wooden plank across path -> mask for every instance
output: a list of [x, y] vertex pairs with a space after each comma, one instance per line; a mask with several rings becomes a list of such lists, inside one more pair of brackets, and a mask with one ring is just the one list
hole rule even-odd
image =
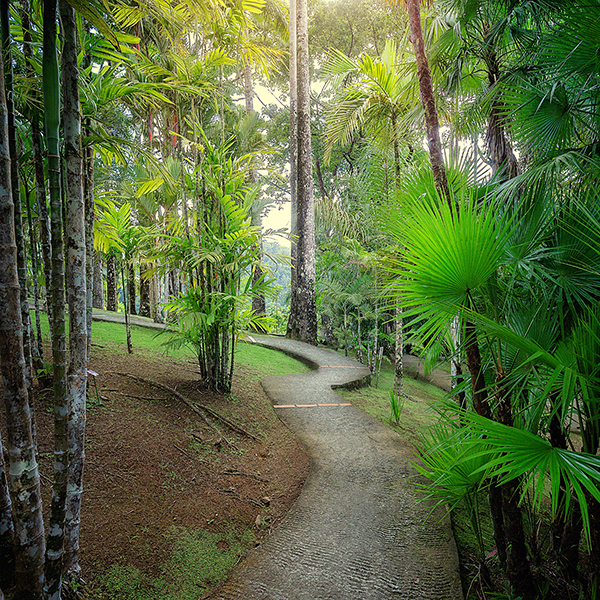
[[312, 366], [314, 370], [305, 374], [267, 377], [261, 382], [277, 410], [277, 414], [303, 442], [311, 459], [310, 474], [296, 503], [284, 520], [264, 542], [241, 561], [228, 580], [209, 595], [214, 600], [462, 600], [456, 547], [448, 520], [440, 509], [431, 511], [414, 484], [418, 476], [411, 464], [415, 457], [409, 445], [395, 432], [344, 401], [331, 388], [361, 384], [368, 380], [368, 369], [356, 362], [330, 351], [285, 339], [254, 336], [253, 342], [285, 352]]

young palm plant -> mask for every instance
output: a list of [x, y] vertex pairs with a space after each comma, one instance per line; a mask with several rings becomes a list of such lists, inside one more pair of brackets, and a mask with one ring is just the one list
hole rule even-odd
[[157, 265], [153, 268], [161, 274], [176, 268], [181, 272], [185, 288], [180, 297], [171, 297], [164, 305], [167, 311], [177, 317], [177, 322], [170, 327], [171, 345], [190, 345], [197, 354], [202, 379], [209, 389], [222, 393], [230, 392], [232, 384], [235, 340], [242, 328], [252, 327], [256, 330], [266, 330], [270, 321], [264, 314], [255, 314], [248, 306], [254, 293], [267, 294], [271, 286], [266, 270], [261, 280], [252, 283], [251, 273], [253, 265], [260, 260], [260, 230], [250, 224], [250, 210], [257, 190], [245, 187], [245, 172], [242, 161], [235, 160], [222, 150], [214, 147], [205, 139], [206, 160], [199, 167], [199, 176], [202, 180], [202, 195], [198, 200], [198, 216], [186, 229], [181, 220], [174, 220], [166, 233], [151, 228], [147, 234], [159, 240], [156, 248], [148, 260]]

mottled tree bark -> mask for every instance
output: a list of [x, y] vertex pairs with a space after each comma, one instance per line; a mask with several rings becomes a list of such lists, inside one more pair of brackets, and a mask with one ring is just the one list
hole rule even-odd
[[83, 187], [85, 218], [85, 241], [86, 273], [86, 318], [87, 340], [87, 357], [89, 358], [91, 351], [93, 303], [94, 286], [95, 266], [94, 237], [94, 210], [95, 206], [94, 199], [94, 147], [90, 145], [84, 149], [83, 174]]
[[44, 52], [43, 75], [46, 140], [48, 152], [48, 170], [51, 204], [52, 254], [51, 295], [50, 300], [52, 319], [52, 344], [54, 387], [54, 476], [50, 514], [48, 543], [46, 559], [45, 598], [58, 598], [60, 593], [62, 569], [64, 520], [68, 465], [68, 446], [67, 423], [68, 408], [66, 388], [66, 340], [64, 306], [65, 302], [63, 240], [62, 198], [59, 147], [59, 125], [60, 121], [59, 76], [56, 42], [56, 1], [44, 2]]
[[13, 200], [11, 182], [11, 165], [8, 138], [8, 118], [3, 77], [0, 82], [0, 367], [3, 378], [3, 396], [6, 416], [7, 438], [6, 444], [9, 457], [9, 487], [12, 504], [16, 545], [16, 586], [15, 598], [37, 600], [41, 597], [43, 577], [44, 553], [44, 533], [38, 468], [32, 433], [32, 419], [27, 388], [25, 356], [23, 350], [23, 329], [17, 261]]
[[68, 468], [68, 440], [67, 425], [68, 409], [66, 385], [66, 338], [64, 306], [65, 302], [62, 201], [59, 147], [60, 105], [59, 95], [60, 91], [58, 61], [56, 43], [56, 0], [44, 2], [44, 50], [43, 73], [44, 107], [51, 212], [52, 265], [50, 302], [52, 317], [52, 345], [54, 388], [54, 474], [49, 524], [49, 531], [46, 564], [45, 597], [57, 597], [61, 586], [65, 504]]
[[15, 231], [15, 236], [17, 247], [17, 255], [18, 273], [20, 288], [20, 300], [23, 328], [22, 332], [27, 384], [31, 403], [32, 365], [31, 330], [27, 288], [27, 260], [23, 227], [21, 204], [19, 174], [19, 155], [17, 147], [14, 105], [13, 74], [10, 31], [9, 0], [0, 0], [1, 31], [7, 112], [9, 150], [11, 161], [11, 182], [13, 198]]
[[43, 344], [41, 328], [40, 307], [40, 294], [38, 282], [38, 252], [36, 234], [34, 229], [30, 197], [30, 193], [25, 179], [24, 184], [24, 194], [26, 201], [28, 226], [30, 242], [30, 246], [32, 273], [35, 322], [36, 328], [35, 336], [32, 331], [32, 351], [33, 365], [36, 370], [43, 368]]
[[11, 588], [14, 584], [15, 566], [15, 549], [14, 528], [12, 514], [12, 505], [9, 492], [7, 476], [5, 468], [4, 454], [0, 438], [0, 587], [7, 589]]
[[85, 214], [83, 192], [83, 167], [81, 141], [81, 126], [77, 56], [77, 33], [74, 10], [66, 0], [58, 0], [63, 37], [62, 63], [62, 85], [64, 125], [66, 204], [67, 225], [66, 256], [68, 269], [69, 339], [68, 394], [69, 414], [68, 426], [69, 440], [69, 465], [66, 506], [63, 572], [74, 582], [80, 579], [79, 552], [80, 513], [83, 488], [84, 448], [86, 413], [87, 351], [86, 239]]
[[[48, 310], [50, 323], [52, 322], [51, 307], [48, 297], [50, 294], [52, 261], [50, 219], [48, 213], [40, 127], [40, 116], [39, 111], [34, 104], [30, 120], [31, 126], [33, 158], [36, 194], [36, 202], [40, 227], [40, 240]], [[23, 30], [23, 53], [25, 57], [25, 72], [28, 78], [34, 79], [32, 40], [29, 15], [30, 13], [29, 0], [21, 0], [21, 8], [20, 12]]]
[[317, 318], [315, 292], [316, 271], [315, 266], [315, 236], [313, 182], [310, 118], [310, 96], [307, 0], [297, 0], [297, 44], [298, 92], [297, 127], [298, 135], [296, 213], [297, 237], [297, 254], [294, 268], [296, 272], [295, 281], [295, 304], [291, 309], [290, 318], [292, 325], [290, 337], [312, 344], [317, 344]]
[[117, 297], [117, 282], [116, 259], [112, 254], [107, 257], [107, 299], [106, 306], [107, 310], [116, 312], [118, 310]]

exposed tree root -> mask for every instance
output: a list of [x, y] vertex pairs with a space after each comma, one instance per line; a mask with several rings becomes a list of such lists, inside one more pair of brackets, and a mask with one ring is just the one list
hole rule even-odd
[[[204, 421], [220, 435], [222, 434], [213, 423], [209, 421], [203, 411], [215, 418], [219, 420], [232, 430], [256, 441], [261, 441], [256, 436], [237, 425], [210, 408], [199, 404], [194, 403], [173, 388], [157, 381], [130, 374], [120, 372], [116, 374], [128, 377], [133, 379], [164, 390], [176, 397], [197, 414], [202, 417]], [[230, 441], [225, 438], [224, 439], [229, 445], [233, 445]]]
[[208, 413], [212, 416], [218, 419], [227, 425], [231, 429], [256, 441], [260, 441], [258, 437], [232, 422], [212, 409], [206, 406], [197, 404], [194, 406], [197, 406]]

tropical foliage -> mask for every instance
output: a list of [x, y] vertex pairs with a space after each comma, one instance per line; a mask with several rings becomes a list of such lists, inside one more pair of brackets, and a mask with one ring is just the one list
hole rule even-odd
[[[396, 363], [397, 383], [390, 392], [393, 419], [402, 421], [402, 351], [415, 348], [432, 364], [451, 362], [455, 386], [431, 435], [422, 441], [420, 470], [428, 480], [423, 491], [454, 511], [464, 505], [475, 537], [480, 596], [502, 585], [519, 597], [593, 598], [600, 570], [599, 416], [600, 311], [600, 218], [598, 196], [600, 126], [598, 49], [600, 9], [596, 2], [557, 0], [433, 0], [429, 2], [291, 2], [292, 16], [280, 0], [44, 2], [20, 2], [1, 6], [4, 74], [0, 105], [9, 128], [0, 135], [2, 353], [8, 433], [3, 445], [12, 459], [0, 468], [0, 588], [16, 588], [21, 597], [59, 598], [62, 578], [77, 582], [86, 367], [91, 341], [92, 287], [96, 305], [124, 306], [126, 316], [135, 313], [168, 323], [168, 344], [192, 346], [204, 386], [221, 393], [231, 392], [236, 340], [246, 328], [264, 331], [274, 322], [295, 337], [324, 342], [367, 363], [375, 374], [384, 356]], [[45, 302], [50, 314], [56, 426], [55, 468], [49, 537], [44, 536], [30, 407], [33, 370], [44, 357], [40, 329], [30, 328], [27, 289], [33, 289], [38, 314]], [[260, 223], [273, 201], [284, 207], [290, 196], [294, 202], [291, 260], [275, 256], [269, 228]], [[258, 100], [269, 85], [274, 99], [257, 112]], [[492, 514], [493, 541], [478, 515]], [[65, 305], [69, 306], [69, 351], [66, 340]], [[274, 302], [272, 277], [284, 293]], [[537, 534], [548, 530], [548, 544]]]

